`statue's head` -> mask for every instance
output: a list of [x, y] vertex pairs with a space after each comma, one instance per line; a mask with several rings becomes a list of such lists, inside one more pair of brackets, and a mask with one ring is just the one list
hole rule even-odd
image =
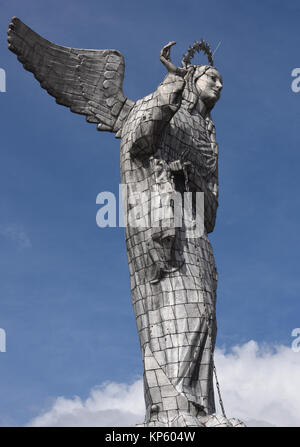
[[207, 107], [207, 108], [211, 110], [219, 99], [223, 85], [221, 76], [217, 69], [213, 67], [209, 66], [198, 66], [195, 70], [193, 78], [194, 85], [199, 97]]
[[[197, 42], [191, 47], [189, 49], [182, 62], [182, 66], [187, 70], [187, 74], [185, 75], [186, 87], [185, 97], [190, 104], [189, 109], [192, 110], [199, 99], [201, 100], [209, 111], [211, 110], [219, 99], [223, 85], [222, 77], [217, 69], [213, 65], [212, 53], [208, 44], [202, 40], [201, 42]], [[189, 62], [194, 55], [195, 51], [203, 51], [208, 57], [210, 65], [193, 65]]]

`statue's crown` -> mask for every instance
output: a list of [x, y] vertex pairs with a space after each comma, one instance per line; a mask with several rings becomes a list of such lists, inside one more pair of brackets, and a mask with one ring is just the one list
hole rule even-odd
[[183, 68], [187, 68], [191, 64], [191, 60], [194, 56], [196, 52], [200, 53], [198, 52], [202, 51], [207, 55], [208, 59], [210, 65], [213, 66], [213, 55], [211, 50], [209, 44], [202, 39], [201, 41], [196, 41], [193, 45], [189, 47], [187, 52], [183, 57], [181, 64]]

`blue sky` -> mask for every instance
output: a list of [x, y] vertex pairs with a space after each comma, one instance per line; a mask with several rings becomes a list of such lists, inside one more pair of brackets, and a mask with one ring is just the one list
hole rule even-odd
[[6, 32], [11, 17], [16, 15], [37, 32], [55, 43], [76, 48], [117, 49], [123, 53], [126, 63], [124, 91], [128, 98], [136, 100], [153, 91], [165, 76], [165, 70], [159, 60], [160, 48], [171, 40], [178, 42], [172, 49], [172, 60], [178, 64], [188, 45], [203, 37], [214, 48], [222, 41], [214, 60], [225, 81], [222, 97], [214, 112], [219, 147], [220, 203], [215, 231], [211, 236], [219, 274], [218, 297], [218, 346], [228, 350], [233, 346], [253, 340], [259, 343], [290, 345], [292, 328], [300, 327], [299, 225], [300, 95], [291, 91], [292, 69], [300, 66], [300, 3], [295, 0], [253, 0], [244, 3], [238, 0], [186, 1], [88, 1], [70, 0], [45, 2], [36, 0], [0, 0], [0, 67], [6, 70], [8, 92], [0, 94], [1, 122], [0, 211], [0, 325], [7, 333], [7, 353], [0, 353], [0, 425], [23, 425], [38, 414], [60, 395], [86, 397], [93, 385], [108, 381], [132, 383], [143, 372], [134, 316], [131, 306], [128, 270], [123, 228], [100, 229], [96, 225], [96, 195], [102, 191], [117, 192], [120, 179], [119, 142], [110, 134], [100, 133], [81, 116], [70, 113], [68, 109], [57, 105], [7, 49]]

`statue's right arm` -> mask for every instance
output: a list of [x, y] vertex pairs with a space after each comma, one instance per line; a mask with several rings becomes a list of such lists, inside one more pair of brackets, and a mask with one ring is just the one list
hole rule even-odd
[[140, 157], [152, 155], [156, 151], [159, 140], [166, 126], [181, 106], [182, 93], [185, 83], [182, 77], [174, 73], [168, 73], [164, 80], [150, 98], [149, 96], [141, 103], [140, 107], [136, 106], [137, 110], [134, 122], [134, 129], [132, 134], [131, 155]]
[[134, 116], [134, 128], [131, 149], [132, 156], [148, 156], [152, 154], [156, 151], [158, 142], [161, 137], [166, 126], [181, 106], [182, 93], [185, 85], [184, 77], [186, 73], [186, 69], [177, 67], [171, 62], [170, 55], [170, 49], [176, 42], [172, 41], [163, 47], [160, 53], [160, 60], [167, 69], [168, 73], [164, 80], [153, 94], [142, 101]]

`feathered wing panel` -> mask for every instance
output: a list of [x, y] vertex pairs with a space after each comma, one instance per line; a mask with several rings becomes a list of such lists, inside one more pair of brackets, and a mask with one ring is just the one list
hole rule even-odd
[[56, 103], [69, 107], [72, 112], [78, 113], [86, 116], [87, 121], [98, 124], [98, 129], [113, 132], [118, 132], [134, 103], [126, 98], [122, 88], [125, 67], [123, 55], [115, 50], [96, 50], [74, 49], [54, 44], [40, 36], [32, 30], [19, 19], [14, 17], [9, 27], [8, 34], [9, 49], [16, 54], [26, 70], [32, 72], [43, 88], [51, 95], [56, 98]]

